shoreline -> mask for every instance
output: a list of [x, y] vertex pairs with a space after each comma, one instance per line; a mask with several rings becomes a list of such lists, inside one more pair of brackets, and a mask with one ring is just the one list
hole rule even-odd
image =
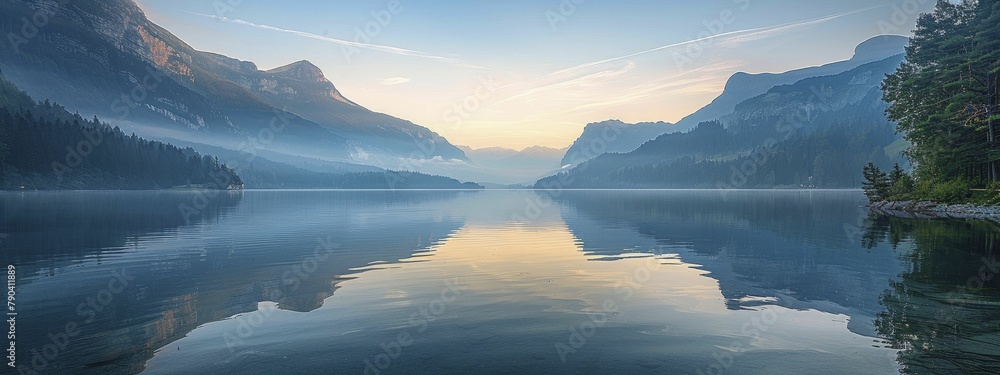
[[881, 201], [872, 203], [868, 206], [870, 211], [896, 217], [919, 219], [963, 219], [1000, 221], [1000, 206], [985, 206], [969, 204], [957, 204], [949, 205], [926, 201]]

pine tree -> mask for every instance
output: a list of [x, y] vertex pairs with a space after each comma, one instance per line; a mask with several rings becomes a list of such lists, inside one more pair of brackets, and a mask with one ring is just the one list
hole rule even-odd
[[889, 193], [890, 197], [899, 197], [899, 196], [912, 193], [915, 188], [915, 183], [912, 177], [901, 168], [898, 163], [894, 165], [893, 169], [889, 174], [889, 184], [890, 188]]
[[889, 180], [891, 185], [894, 185], [903, 180], [906, 176], [905, 171], [900, 167], [898, 163], [894, 165], [893, 170], [889, 174]]
[[889, 197], [890, 187], [888, 177], [885, 172], [884, 172], [873, 163], [868, 163], [864, 168], [863, 174], [865, 180], [863, 184], [863, 189], [865, 194], [871, 202], [882, 201]]

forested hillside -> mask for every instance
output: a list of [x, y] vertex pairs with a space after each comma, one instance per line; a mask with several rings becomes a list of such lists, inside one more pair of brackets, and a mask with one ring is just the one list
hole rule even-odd
[[225, 189], [241, 189], [244, 183], [236, 173], [213, 157], [200, 154], [190, 149], [180, 149], [171, 145], [127, 135], [117, 128], [112, 128], [98, 119], [88, 120], [68, 112], [62, 107], [48, 102], [37, 103], [0, 75], [0, 189], [157, 189], [195, 185], [206, 188]]

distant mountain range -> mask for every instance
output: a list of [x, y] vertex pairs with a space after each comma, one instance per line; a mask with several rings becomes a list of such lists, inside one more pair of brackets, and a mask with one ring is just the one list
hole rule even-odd
[[[244, 148], [249, 144], [274, 152], [317, 159], [367, 164], [396, 170], [409, 159], [467, 160], [463, 152], [429, 129], [391, 116], [371, 111], [348, 99], [311, 62], [301, 61], [266, 71], [259, 70], [254, 63], [196, 50], [166, 30], [149, 21], [132, 0], [80, 0], [57, 4], [49, 0], [0, 1], [0, 32], [16, 38], [10, 43], [0, 43], [0, 66], [12, 82], [36, 98], [60, 102], [72, 111], [96, 115], [148, 137], [177, 139], [233, 149]], [[32, 29], [30, 34], [24, 34], [21, 19], [46, 19], [45, 24]]]
[[467, 155], [471, 162], [464, 171], [455, 171], [461, 175], [478, 173], [476, 180], [502, 185], [523, 184], [531, 184], [540, 177], [550, 175], [561, 168], [560, 160], [566, 152], [567, 148], [560, 149], [538, 146], [534, 146], [519, 150], [500, 147], [493, 147], [478, 149], [473, 149], [467, 146], [458, 146]]
[[[881, 82], [884, 76], [894, 71], [902, 62], [906, 38], [885, 36], [875, 38], [860, 45], [853, 60], [774, 75], [735, 74], [724, 93], [710, 105], [679, 123], [676, 127], [687, 127], [691, 119], [707, 119], [688, 130], [663, 134], [630, 152], [604, 154], [562, 173], [541, 180], [534, 186], [542, 188], [734, 188], [809, 187], [860, 187], [860, 172], [864, 163], [871, 162], [889, 168], [893, 162], [906, 163], [899, 154], [907, 146], [883, 112], [888, 108], [881, 95]], [[771, 87], [730, 107], [729, 101], [760, 91], [759, 86], [776, 84]]]
[[490, 168], [522, 168], [552, 170], [560, 168], [559, 160], [568, 148], [558, 149], [540, 146], [532, 146], [519, 151], [512, 149], [500, 147], [493, 147], [478, 149], [473, 149], [467, 146], [457, 146], [462, 149], [472, 162], [477, 165]]

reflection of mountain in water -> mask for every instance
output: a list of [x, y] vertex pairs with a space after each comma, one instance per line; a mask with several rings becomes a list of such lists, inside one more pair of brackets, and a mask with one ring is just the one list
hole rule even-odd
[[[775, 304], [795, 309], [812, 309], [851, 316], [849, 328], [856, 333], [871, 336], [876, 335], [872, 323], [880, 308], [879, 299], [882, 287], [904, 269], [889, 247], [864, 251], [849, 224], [858, 223], [865, 211], [858, 208], [865, 198], [854, 192], [734, 192], [700, 191], [680, 192], [630, 191], [596, 200], [585, 192], [566, 192], [558, 199], [569, 209], [577, 211], [576, 215], [565, 215], [568, 226], [582, 242], [586, 253], [610, 258], [625, 253], [652, 253], [675, 254], [685, 263], [699, 265], [717, 280], [729, 307], [734, 309], [760, 303], [762, 297], [776, 299]], [[621, 244], [631, 244], [632, 248], [622, 248]]]
[[875, 246], [884, 241], [895, 245], [905, 241], [913, 244], [914, 250], [902, 259], [908, 268], [898, 281], [893, 281], [883, 292], [882, 301], [886, 310], [878, 314], [878, 333], [888, 339], [893, 346], [900, 350], [898, 358], [905, 373], [970, 373], [993, 374], [1000, 373], [1000, 276], [1000, 265], [997, 261], [997, 251], [1000, 228], [995, 223], [976, 221], [899, 219], [873, 215], [868, 221], [865, 232], [866, 246]]
[[[11, 232], [4, 242], [6, 260], [22, 266], [21, 273], [37, 270], [28, 268], [42, 262], [78, 259], [90, 256], [100, 257], [102, 253], [114, 249], [123, 250], [133, 247], [135, 240], [141, 237], [162, 235], [173, 232], [191, 221], [213, 221], [239, 204], [243, 197], [243, 191], [176, 192], [168, 191], [150, 192], [108, 191], [104, 192], [31, 192], [0, 195], [0, 233]], [[182, 212], [181, 207], [192, 209]], [[46, 267], [55, 266], [49, 262]]]
[[[463, 226], [463, 218], [426, 205], [448, 206], [459, 197], [473, 193], [445, 192], [246, 192], [240, 197], [212, 200], [213, 208], [192, 225], [185, 225], [177, 204], [190, 202], [191, 195], [144, 193], [102, 196], [96, 209], [92, 194], [57, 195], [48, 212], [20, 216], [24, 202], [5, 200], [4, 230], [15, 233], [9, 243], [14, 251], [10, 262], [19, 266], [19, 299], [32, 310], [17, 326], [25, 338], [19, 342], [23, 354], [47, 344], [46, 333], [59, 331], [68, 321], [81, 324], [81, 331], [45, 371], [137, 373], [154, 352], [200, 325], [257, 310], [261, 301], [275, 301], [281, 309], [304, 312], [318, 308], [337, 289], [339, 281], [372, 262], [394, 262], [412, 257]], [[99, 298], [116, 271], [134, 278], [121, 294], [114, 294], [107, 305], [78, 307], [89, 298]], [[67, 238], [54, 239], [56, 232], [69, 234]], [[22, 363], [32, 360], [27, 353]], [[46, 255], [34, 254], [40, 248]]]

